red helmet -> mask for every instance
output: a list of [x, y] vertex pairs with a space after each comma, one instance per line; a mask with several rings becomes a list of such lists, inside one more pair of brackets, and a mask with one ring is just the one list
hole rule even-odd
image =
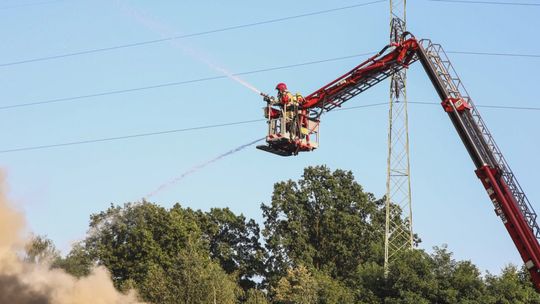
[[279, 83], [278, 85], [277, 83], [276, 90], [280, 91], [284, 91], [287, 90], [287, 85], [284, 83]]

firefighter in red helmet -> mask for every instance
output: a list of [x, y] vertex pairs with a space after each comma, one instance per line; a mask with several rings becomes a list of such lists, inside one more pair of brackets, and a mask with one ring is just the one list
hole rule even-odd
[[[277, 97], [272, 97], [266, 94], [262, 93], [263, 98], [267, 103], [265, 110], [265, 117], [268, 118], [269, 128], [269, 138], [276, 141], [280, 141], [284, 139], [289, 139], [288, 145], [292, 145], [296, 146], [296, 154], [302, 143], [309, 144], [309, 134], [307, 120], [307, 110], [302, 108], [304, 98], [299, 94], [293, 94], [289, 92], [286, 83], [278, 83], [275, 88], [277, 91]], [[294, 149], [290, 147], [288, 149]]]
[[284, 83], [278, 83], [276, 87], [277, 93], [277, 99], [283, 110], [283, 113], [286, 119], [286, 129], [290, 134], [292, 138], [297, 138], [301, 136], [300, 127], [300, 110], [299, 108], [301, 100], [301, 95], [294, 95], [288, 91], [287, 85]]
[[275, 88], [277, 91], [277, 98], [272, 97], [266, 94], [262, 93], [261, 94], [266, 102], [270, 104], [279, 105], [282, 109], [286, 110], [292, 106], [298, 106], [298, 99], [294, 95], [289, 92], [286, 83], [278, 83]]
[[284, 83], [278, 83], [276, 87], [278, 100], [283, 106], [287, 106], [290, 103], [294, 103], [297, 101], [296, 100], [293, 95], [289, 92], [286, 84]]

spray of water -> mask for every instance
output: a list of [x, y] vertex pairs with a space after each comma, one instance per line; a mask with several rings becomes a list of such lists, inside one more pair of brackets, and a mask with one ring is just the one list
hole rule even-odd
[[261, 138], [240, 146], [218, 156], [200, 164], [195, 166], [178, 176], [163, 184], [158, 187], [153, 191], [149, 193], [145, 196], [146, 199], [151, 197], [178, 183], [188, 176], [200, 170], [209, 165], [237, 152], [238, 152], [263, 140], [265, 138]]
[[[203, 63], [213, 70], [222, 74], [252, 91], [260, 95], [261, 91], [253, 85], [232, 72], [209, 59], [209, 57], [189, 46], [184, 40], [172, 39], [168, 39], [172, 46], [181, 50], [193, 58]], [[122, 11], [141, 24], [150, 29], [158, 33], [164, 39], [175, 36], [175, 31], [161, 22], [156, 20], [150, 16], [132, 7], [125, 0], [116, 0]], [[147, 194], [144, 198], [149, 198], [176, 184], [188, 176], [198, 171], [207, 166], [256, 143], [264, 139], [264, 138], [247, 143], [205, 162], [195, 166], [168, 182], [161, 185], [153, 191]]]
[[[170, 39], [169, 42], [175, 47], [181, 50], [193, 58], [203, 63], [212, 69], [224, 75], [228, 78], [238, 83], [256, 93], [260, 95], [261, 91], [251, 84], [237, 75], [234, 74], [227, 69], [215, 63], [200, 51], [196, 51], [193, 47], [191, 47], [184, 41], [176, 39]], [[122, 0], [116, 0], [118, 4], [125, 13], [136, 20], [136, 21], [159, 34], [163, 39], [174, 36], [175, 31], [166, 25], [158, 21], [146, 14], [130, 6], [129, 4]]]

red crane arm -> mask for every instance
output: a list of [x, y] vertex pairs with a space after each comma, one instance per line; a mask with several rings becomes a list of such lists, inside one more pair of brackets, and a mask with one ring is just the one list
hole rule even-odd
[[331, 110], [336, 107], [340, 107], [343, 103], [385, 79], [396, 72], [406, 67], [416, 60], [416, 51], [418, 47], [417, 39], [411, 38], [399, 44], [389, 45], [384, 48], [378, 53], [340, 77], [309, 95], [305, 97], [301, 107], [305, 109], [320, 108], [327, 111]]
[[[386, 46], [383, 50], [340, 77], [304, 98], [300, 106], [304, 110], [311, 110], [317, 114], [340, 107], [343, 103], [418, 60], [421, 62], [441, 100], [443, 108], [448, 115], [475, 165], [477, 174], [494, 205], [496, 214], [500, 217], [531, 275], [531, 279], [536, 289], [540, 291], [540, 228], [536, 221], [537, 215], [499, 149], [470, 97], [441, 46], [426, 40], [418, 41], [413, 37], [396, 44]], [[300, 151], [312, 151], [317, 147], [311, 145], [308, 136], [293, 138], [280, 134], [267, 137], [268, 146], [259, 146], [260, 149], [284, 156], [296, 155]], [[308, 130], [308, 135], [315, 133], [309, 126], [313, 125], [318, 129], [318, 115], [308, 123], [304, 115], [303, 126]], [[295, 121], [283, 121], [281, 125], [288, 131]]]
[[489, 196], [495, 208], [495, 212], [501, 219], [531, 276], [532, 281], [536, 289], [540, 292], [540, 228], [536, 221], [537, 215], [506, 161], [474, 104], [445, 53], [440, 45], [433, 44], [428, 40], [421, 40], [417, 53], [419, 59], [442, 101], [443, 108], [447, 113], [476, 167], [476, 174], [481, 181]]

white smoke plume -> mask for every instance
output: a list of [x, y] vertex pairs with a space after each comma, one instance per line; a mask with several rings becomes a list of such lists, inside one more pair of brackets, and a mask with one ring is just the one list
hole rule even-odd
[[96, 267], [89, 276], [78, 279], [59, 269], [50, 269], [49, 265], [29, 263], [22, 260], [20, 255], [25, 243], [25, 221], [23, 215], [12, 207], [6, 196], [5, 177], [0, 171], [0, 304], [137, 304], [141, 304], [134, 293], [122, 294], [115, 289], [107, 271], [101, 267]]

